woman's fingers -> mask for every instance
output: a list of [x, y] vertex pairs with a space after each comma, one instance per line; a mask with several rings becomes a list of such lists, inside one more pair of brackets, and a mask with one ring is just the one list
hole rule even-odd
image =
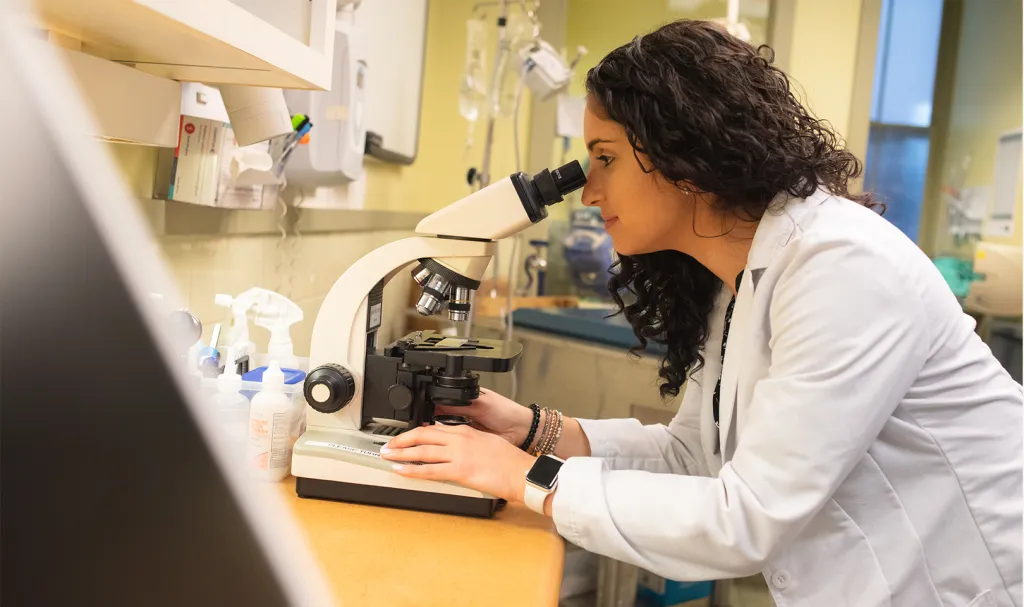
[[443, 463], [452, 461], [451, 450], [443, 446], [427, 445], [406, 448], [394, 449], [389, 446], [381, 448], [381, 454], [384, 459], [401, 462]]
[[436, 464], [424, 464], [420, 465], [412, 464], [396, 464], [392, 467], [396, 473], [405, 477], [441, 481], [452, 480], [451, 477], [453, 469], [452, 465], [447, 463], [440, 463]]
[[425, 426], [407, 431], [391, 439], [386, 446], [387, 449], [402, 449], [420, 445], [447, 445], [449, 434], [443, 430], [444, 426], [434, 426]]

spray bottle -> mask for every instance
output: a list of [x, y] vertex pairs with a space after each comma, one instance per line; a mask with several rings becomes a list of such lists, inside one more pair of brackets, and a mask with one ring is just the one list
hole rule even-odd
[[276, 297], [271, 304], [262, 306], [258, 312], [254, 321], [256, 325], [268, 329], [270, 333], [270, 339], [268, 347], [268, 353], [272, 359], [278, 360], [282, 366], [292, 368], [297, 366], [298, 361], [294, 354], [293, 343], [290, 334], [290, 329], [292, 325], [303, 320], [304, 315], [301, 308], [293, 302], [273, 292]]
[[[246, 297], [254, 289], [250, 289], [236, 297], [226, 294], [215, 294], [215, 304], [229, 309], [231, 316], [225, 343], [234, 349], [237, 358], [247, 360], [246, 357], [251, 357], [255, 352], [255, 345], [249, 337], [247, 314], [254, 303], [254, 297]], [[247, 367], [243, 372], [248, 371]]]
[[284, 391], [284, 378], [280, 363], [273, 359], [263, 376], [262, 389], [251, 401], [249, 417], [248, 442], [246, 456], [251, 476], [256, 479], [268, 481], [281, 481], [289, 474], [291, 450], [291, 418], [292, 400]]
[[[257, 325], [268, 329], [272, 333], [268, 353], [286, 367], [295, 366], [295, 362], [289, 330], [291, 325], [303, 319], [303, 312], [299, 306], [284, 296], [266, 289], [253, 287], [234, 297], [224, 294], [218, 294], [215, 298], [216, 304], [230, 309], [232, 317], [226, 339], [226, 345], [234, 347], [239, 358], [250, 357], [255, 353], [256, 348], [249, 335], [248, 324], [248, 316], [251, 311], [254, 315], [254, 321]], [[244, 368], [243, 374], [249, 370]]]
[[248, 428], [249, 410], [250, 406], [247, 398], [240, 393], [242, 386], [242, 379], [234, 363], [236, 356], [233, 348], [229, 347], [225, 349], [225, 362], [224, 371], [217, 379], [217, 392], [214, 398], [215, 411], [230, 444], [240, 452], [244, 452]]

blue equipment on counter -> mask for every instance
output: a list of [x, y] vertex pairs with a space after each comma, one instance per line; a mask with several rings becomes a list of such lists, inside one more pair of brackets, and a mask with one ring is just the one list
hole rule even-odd
[[[304, 381], [306, 376], [306, 372], [296, 369], [286, 368], [281, 369], [284, 376], [284, 381], [285, 385], [291, 385], [298, 384]], [[242, 375], [242, 382], [249, 382], [262, 383], [264, 372], [269, 368], [266, 366], [262, 366], [255, 369], [253, 369]], [[243, 390], [241, 393], [250, 399], [257, 393], [254, 391], [247, 391]]]
[[607, 286], [610, 275], [609, 269], [615, 261], [615, 254], [611, 237], [606, 231], [598, 207], [588, 207], [571, 211], [570, 231], [563, 241], [563, 252], [573, 283], [581, 292], [595, 296], [601, 299], [611, 299]]

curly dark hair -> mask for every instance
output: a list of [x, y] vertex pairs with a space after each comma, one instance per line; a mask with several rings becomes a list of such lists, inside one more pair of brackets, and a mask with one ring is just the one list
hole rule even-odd
[[[772, 64], [775, 54], [768, 46], [755, 47], [731, 35], [714, 22], [679, 19], [610, 52], [587, 74], [586, 90], [599, 111], [623, 126], [638, 163], [645, 172], [657, 172], [675, 187], [695, 189], [715, 202], [715, 208], [748, 221], [758, 221], [781, 192], [806, 199], [819, 187], [870, 207], [877, 206], [869, 194], [851, 194], [847, 183], [861, 174], [862, 166], [827, 122], [814, 117], [793, 94], [788, 77]], [[609, 287], [616, 305], [632, 326], [640, 343], [631, 350], [638, 354], [652, 341], [668, 346], [659, 371], [662, 397], [676, 396], [685, 380], [705, 364], [700, 350], [708, 337], [708, 319], [723, 283], [711, 272], [684, 252], [667, 251], [621, 256], [613, 267]], [[645, 167], [638, 154], [645, 154], [652, 166]]]

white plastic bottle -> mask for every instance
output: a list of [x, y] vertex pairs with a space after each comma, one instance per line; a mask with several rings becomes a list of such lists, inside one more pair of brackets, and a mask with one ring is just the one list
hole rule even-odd
[[284, 392], [284, 377], [278, 360], [273, 360], [263, 374], [261, 391], [253, 398], [250, 405], [248, 439], [246, 458], [251, 474], [254, 478], [267, 481], [279, 481], [285, 478], [289, 472], [291, 451], [290, 430], [290, 423], [292, 404], [291, 398]]
[[246, 453], [246, 440], [248, 435], [250, 402], [241, 392], [242, 386], [242, 378], [237, 372], [235, 363], [236, 357], [236, 350], [230, 347], [225, 349], [225, 370], [217, 379], [217, 392], [214, 398], [214, 402], [216, 415], [231, 447], [240, 457]]

